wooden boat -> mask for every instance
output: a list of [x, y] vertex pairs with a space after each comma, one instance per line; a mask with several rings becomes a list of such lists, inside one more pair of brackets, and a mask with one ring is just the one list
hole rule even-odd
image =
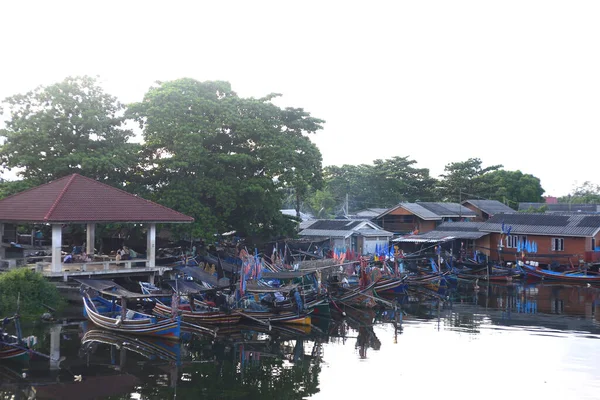
[[522, 263], [519, 263], [518, 269], [519, 267], [527, 277], [533, 277], [541, 280], [558, 281], [566, 283], [581, 284], [600, 284], [600, 275], [596, 274], [589, 274], [581, 272], [559, 272], [547, 270]]
[[13, 322], [15, 327], [16, 335], [10, 334], [4, 331], [0, 324], [0, 361], [28, 362], [33, 353], [26, 341], [22, 338], [19, 318], [18, 313], [12, 317], [2, 318], [3, 325]]
[[[155, 336], [177, 341], [180, 336], [180, 320], [177, 316], [169, 315], [169, 318], [160, 318], [133, 310], [127, 308], [126, 299], [131, 298], [142, 298], [146, 295], [130, 292], [113, 282], [104, 280], [89, 280], [79, 279], [78, 281], [85, 287], [82, 298], [84, 306], [84, 316], [97, 326], [111, 331], [135, 335]], [[101, 293], [112, 297], [111, 301], [95, 293]], [[117, 304], [117, 299], [121, 299], [121, 304]]]
[[[178, 308], [177, 314], [179, 314], [184, 321], [196, 324], [208, 324], [212, 325], [231, 324], [235, 324], [239, 322], [242, 316], [236, 313], [220, 311], [219, 309], [212, 308], [196, 308], [193, 302], [192, 305], [188, 304], [181, 304]], [[174, 311], [170, 305], [166, 305], [158, 301], [157, 302], [153, 310], [156, 315], [166, 317], [173, 315]]]

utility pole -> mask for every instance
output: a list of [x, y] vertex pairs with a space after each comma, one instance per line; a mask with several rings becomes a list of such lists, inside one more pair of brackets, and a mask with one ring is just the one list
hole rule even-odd
[[348, 193], [346, 193], [345, 206], [345, 215], [347, 218], [349, 214], [348, 203]]

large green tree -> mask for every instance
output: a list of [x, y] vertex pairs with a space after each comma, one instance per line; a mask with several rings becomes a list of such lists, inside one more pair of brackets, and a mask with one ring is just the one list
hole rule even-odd
[[445, 173], [441, 175], [439, 186], [440, 195], [446, 201], [453, 201], [457, 202], [466, 198], [488, 198], [497, 190], [493, 184], [491, 173], [502, 168], [502, 165], [495, 165], [483, 168], [482, 161], [478, 158], [471, 158], [465, 161], [449, 163], [445, 167]]
[[118, 102], [116, 98], [104, 92], [93, 77], [68, 77], [64, 81], [48, 86], [41, 86], [27, 93], [15, 95], [4, 100], [4, 105], [7, 110], [8, 118], [5, 122], [5, 128], [0, 130], [0, 137], [3, 141], [0, 151], [0, 159], [5, 170], [16, 170], [17, 174], [31, 185], [44, 183], [72, 173], [78, 173], [110, 184], [122, 186], [131, 177], [138, 164], [139, 145], [129, 142], [132, 132], [124, 127], [124, 106]]
[[216, 233], [234, 229], [243, 234], [254, 236], [268, 236], [290, 233], [293, 226], [280, 212], [284, 188], [294, 188], [299, 204], [310, 186], [318, 187], [321, 179], [321, 154], [307, 136], [321, 128], [322, 121], [312, 117], [302, 109], [277, 107], [272, 101], [277, 95], [270, 95], [263, 98], [242, 98], [235, 93], [227, 81], [201, 82], [187, 78], [158, 84], [148, 90], [142, 102], [130, 105], [127, 115], [140, 123], [145, 141], [145, 173], [148, 179], [151, 196], [161, 203], [195, 217], [191, 233], [196, 236], [210, 237]]
[[488, 198], [508, 203], [512, 208], [517, 208], [519, 202], [541, 202], [545, 191], [541, 185], [540, 179], [530, 174], [525, 174], [520, 171], [516, 171], [496, 170], [486, 175], [490, 183], [489, 187], [490, 191]]
[[333, 166], [326, 167], [324, 174], [326, 185], [326, 190], [330, 193], [332, 198], [337, 199], [341, 204], [344, 200], [348, 193], [349, 207], [353, 210], [376, 207], [391, 207], [402, 201], [412, 202], [419, 200], [424, 201], [432, 199], [437, 181], [430, 176], [428, 168], [415, 168], [416, 161], [405, 157], [396, 156], [389, 159], [378, 159], [372, 164]]

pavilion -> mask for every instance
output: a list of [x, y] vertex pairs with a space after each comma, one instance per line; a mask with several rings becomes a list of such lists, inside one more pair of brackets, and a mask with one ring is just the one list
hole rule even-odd
[[[145, 263], [145, 272], [154, 272], [158, 270], [155, 263], [156, 257], [156, 223], [192, 223], [193, 218], [166, 207], [78, 174], [72, 174], [0, 200], [0, 242], [1, 244], [5, 224], [50, 224], [52, 228], [52, 254], [50, 263], [38, 263], [39, 269], [48, 277], [64, 277], [76, 275], [91, 275], [131, 271], [131, 264]], [[114, 262], [114, 260], [94, 261], [78, 264], [63, 264], [61, 251], [62, 245], [62, 226], [72, 224], [86, 224], [86, 253], [94, 255], [95, 231], [96, 223], [127, 223], [139, 223], [147, 225], [147, 244], [146, 259], [140, 260]], [[0, 260], [5, 258], [5, 248], [0, 245]], [[45, 272], [43, 264], [50, 269]]]

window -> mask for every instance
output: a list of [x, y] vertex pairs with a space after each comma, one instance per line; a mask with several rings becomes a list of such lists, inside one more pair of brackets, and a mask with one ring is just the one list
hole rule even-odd
[[507, 238], [507, 243], [506, 247], [509, 248], [517, 248], [520, 241], [522, 247], [524, 247], [527, 241], [527, 236], [521, 235], [508, 235]]
[[564, 239], [562, 238], [552, 238], [551, 247], [552, 251], [564, 251]]

